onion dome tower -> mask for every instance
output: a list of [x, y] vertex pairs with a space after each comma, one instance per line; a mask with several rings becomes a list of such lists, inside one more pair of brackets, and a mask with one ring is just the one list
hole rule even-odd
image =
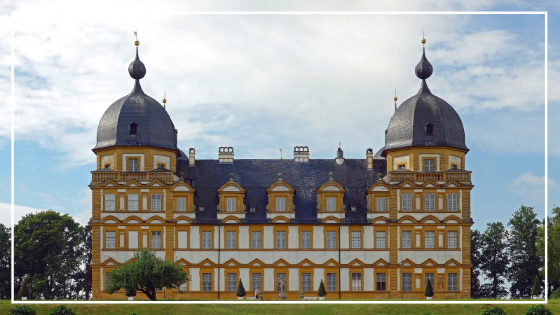
[[177, 150], [177, 132], [171, 119], [163, 106], [159, 104], [156, 100], [145, 94], [140, 84], [140, 80], [146, 75], [146, 67], [140, 59], [138, 52], [139, 41], [135, 40], [136, 56], [135, 60], [131, 62], [128, 68], [128, 72], [135, 82], [132, 92], [113, 103], [105, 112], [100, 121], [97, 132], [97, 143], [94, 150], [115, 146], [149, 146], [167, 149]]
[[[386, 142], [383, 152], [388, 150], [414, 146], [416, 147], [429, 146], [442, 146], [451, 147], [468, 150], [465, 141], [465, 135], [463, 125], [459, 116], [452, 106], [442, 99], [432, 94], [428, 86], [426, 80], [433, 74], [433, 67], [426, 57], [425, 48], [424, 46], [421, 59], [415, 68], [415, 73], [418, 78], [422, 80], [418, 93], [405, 101], [397, 108], [391, 119], [386, 132]], [[423, 46], [427, 40], [422, 39]]]

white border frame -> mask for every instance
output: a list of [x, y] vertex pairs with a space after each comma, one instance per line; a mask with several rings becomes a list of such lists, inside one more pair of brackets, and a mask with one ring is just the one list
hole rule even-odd
[[[14, 85], [14, 17], [22, 12], [12, 12], [10, 21], [11, 29], [11, 159], [11, 225], [12, 229], [11, 246], [11, 304], [18, 304], [150, 304], [251, 304], [255, 305], [264, 304], [394, 304], [526, 304], [548, 304], [548, 265], [548, 240], [545, 236], [545, 280], [544, 301], [490, 301], [486, 300], [478, 301], [424, 301], [420, 300], [400, 301], [288, 301], [265, 301], [261, 303], [256, 303], [252, 301], [171, 301], [102, 301], [98, 300], [80, 301], [25, 301], [14, 300], [15, 295], [14, 280], [15, 276], [14, 265], [14, 220], [15, 216], [14, 199], [14, 114], [15, 108]], [[545, 235], [548, 235], [547, 223], [548, 219], [548, 96], [548, 11], [411, 11], [386, 11], [382, 12], [372, 11], [337, 11], [333, 12], [321, 11], [237, 11], [230, 12], [226, 11], [201, 11], [199, 12], [160, 12], [164, 14], [185, 15], [445, 15], [449, 14], [466, 15], [544, 15], [545, 29], [544, 47], [545, 63], [545, 125], [545, 212]]]

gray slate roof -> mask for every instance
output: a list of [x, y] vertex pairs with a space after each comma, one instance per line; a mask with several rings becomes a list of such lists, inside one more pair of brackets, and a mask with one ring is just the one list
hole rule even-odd
[[[187, 159], [178, 158], [177, 174], [184, 173], [184, 178], [194, 178], [194, 188], [196, 192], [196, 207], [205, 207], [204, 211], [198, 211], [196, 215], [197, 220], [203, 219], [209, 220], [216, 219], [217, 207], [219, 202], [217, 190], [224, 184], [229, 181], [229, 174], [234, 173], [234, 180], [246, 190], [245, 204], [247, 208], [246, 222], [266, 222], [266, 206], [268, 202], [267, 189], [278, 180], [278, 173], [282, 173], [284, 182], [292, 186], [295, 190], [294, 199], [296, 218], [295, 222], [316, 222], [317, 189], [329, 180], [329, 173], [333, 172], [334, 181], [342, 185], [346, 191], [343, 202], [346, 206], [346, 222], [367, 222], [366, 190], [378, 180], [378, 173], [385, 175], [385, 160], [374, 160], [374, 170], [367, 170], [366, 159], [346, 159], [342, 165], [338, 165], [334, 159], [313, 159], [308, 162], [295, 162], [291, 160], [237, 159], [232, 163], [220, 163], [216, 160], [196, 160], [195, 166], [189, 167]], [[256, 212], [250, 212], [250, 207], [256, 207]], [[356, 206], [356, 212], [351, 211], [351, 206]]]

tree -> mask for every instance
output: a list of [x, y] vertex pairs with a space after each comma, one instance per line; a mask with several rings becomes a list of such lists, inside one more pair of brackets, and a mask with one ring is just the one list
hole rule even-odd
[[483, 246], [481, 239], [481, 234], [479, 230], [475, 230], [471, 232], [471, 262], [472, 266], [471, 273], [471, 298], [481, 298], [485, 296], [482, 289], [480, 282], [481, 268], [480, 270], [481, 260], [481, 250]]
[[80, 293], [76, 290], [76, 278], [81, 269], [81, 260], [83, 248], [82, 244], [83, 228], [67, 214], [61, 214], [51, 210], [26, 214], [14, 228], [14, 235], [15, 251], [14, 255], [16, 288], [20, 285], [23, 278], [27, 279], [35, 298], [50, 300], [57, 299], [76, 299]]
[[488, 223], [486, 229], [480, 238], [483, 245], [482, 249], [482, 253], [480, 257], [480, 269], [482, 273], [490, 282], [483, 285], [482, 289], [488, 297], [497, 298], [507, 295], [507, 292], [504, 287], [505, 280], [504, 277], [508, 263], [507, 242], [508, 234], [501, 222], [496, 222], [492, 223]]
[[516, 289], [520, 290], [522, 296], [529, 296], [534, 278], [539, 274], [539, 270], [543, 267], [543, 260], [537, 254], [537, 231], [542, 222], [536, 218], [537, 214], [535, 213], [534, 208], [522, 205], [519, 210], [517, 210], [509, 221], [508, 226], [510, 228], [509, 249], [511, 266], [508, 270], [507, 276], [508, 280], [512, 285], [509, 292], [513, 295]]
[[11, 229], [0, 223], [0, 299], [11, 299]]
[[531, 292], [531, 296], [540, 296], [542, 292], [541, 291], [541, 284], [537, 275], [535, 278]]
[[[547, 264], [548, 276], [548, 292], [549, 297], [553, 291], [560, 288], [560, 207], [554, 207], [552, 210], [552, 214], [548, 218], [547, 226], [548, 230], [548, 260]], [[544, 222], [538, 229], [537, 234], [537, 254], [543, 262], [545, 255]], [[544, 280], [544, 268], [542, 268], [539, 273], [540, 277]]]
[[320, 285], [318, 290], [317, 293], [318, 296], [323, 297], [327, 295], [327, 292], [326, 292], [323, 280], [321, 279]]
[[425, 290], [425, 296], [428, 297], [432, 297], [434, 294], [433, 287], [429, 278], [426, 283]]
[[25, 279], [18, 293], [18, 298], [22, 298], [24, 297], [28, 299], [30, 299], [30, 292], [27, 283], [27, 279]]
[[92, 271], [90, 266], [92, 258], [92, 247], [91, 226], [88, 225], [83, 229], [81, 247], [80, 251], [81, 255], [79, 259], [82, 267], [80, 271], [76, 273], [75, 278], [76, 288], [77, 292], [80, 292], [78, 298], [81, 299], [89, 300], [91, 295], [92, 283]]
[[242, 283], [241, 279], [240, 278], [238, 285], [236, 293], [236, 296], [241, 297], [242, 297], [246, 296], [246, 292]]
[[113, 269], [108, 276], [108, 285], [106, 289], [107, 293], [112, 294], [123, 288], [127, 292], [139, 290], [145, 294], [151, 301], [157, 301], [156, 292], [156, 288], [160, 288], [177, 289], [181, 294], [180, 286], [187, 281], [190, 281], [180, 264], [167, 260], [162, 260], [156, 257], [156, 253], [152, 252], [147, 249], [142, 249], [134, 254], [134, 259], [130, 261], [118, 265], [117, 268]]

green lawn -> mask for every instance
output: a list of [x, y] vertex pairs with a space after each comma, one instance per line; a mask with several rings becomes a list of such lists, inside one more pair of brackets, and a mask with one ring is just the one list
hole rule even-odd
[[[113, 305], [103, 304], [74, 304], [66, 305], [74, 310], [77, 314], [96, 315], [106, 314], [125, 315], [135, 312], [139, 315], [182, 314], [265, 314], [270, 315], [277, 314], [281, 315], [296, 314], [393, 314], [420, 315], [428, 313], [439, 314], [455, 314], [459, 315], [466, 314], [479, 314], [481, 310], [490, 305], [491, 301], [486, 304], [438, 304], [428, 305], [408, 304], [402, 305], [384, 304], [353, 304], [337, 305], [327, 304], [307, 305], [291, 304], [283, 305], [259, 303], [255, 302], [255, 305], [245, 304], [237, 304], [233, 300], [231, 304], [208, 304], [204, 305], [190, 304], [177, 305], [163, 304], [117, 304]], [[508, 315], [524, 314], [531, 305], [507, 304], [501, 306]], [[59, 305], [49, 304], [26, 304], [36, 309], [39, 315], [48, 314]], [[9, 301], [0, 301], [0, 314], [8, 314], [10, 309], [14, 307]], [[560, 301], [554, 301], [545, 306], [556, 314], [560, 314]]]

